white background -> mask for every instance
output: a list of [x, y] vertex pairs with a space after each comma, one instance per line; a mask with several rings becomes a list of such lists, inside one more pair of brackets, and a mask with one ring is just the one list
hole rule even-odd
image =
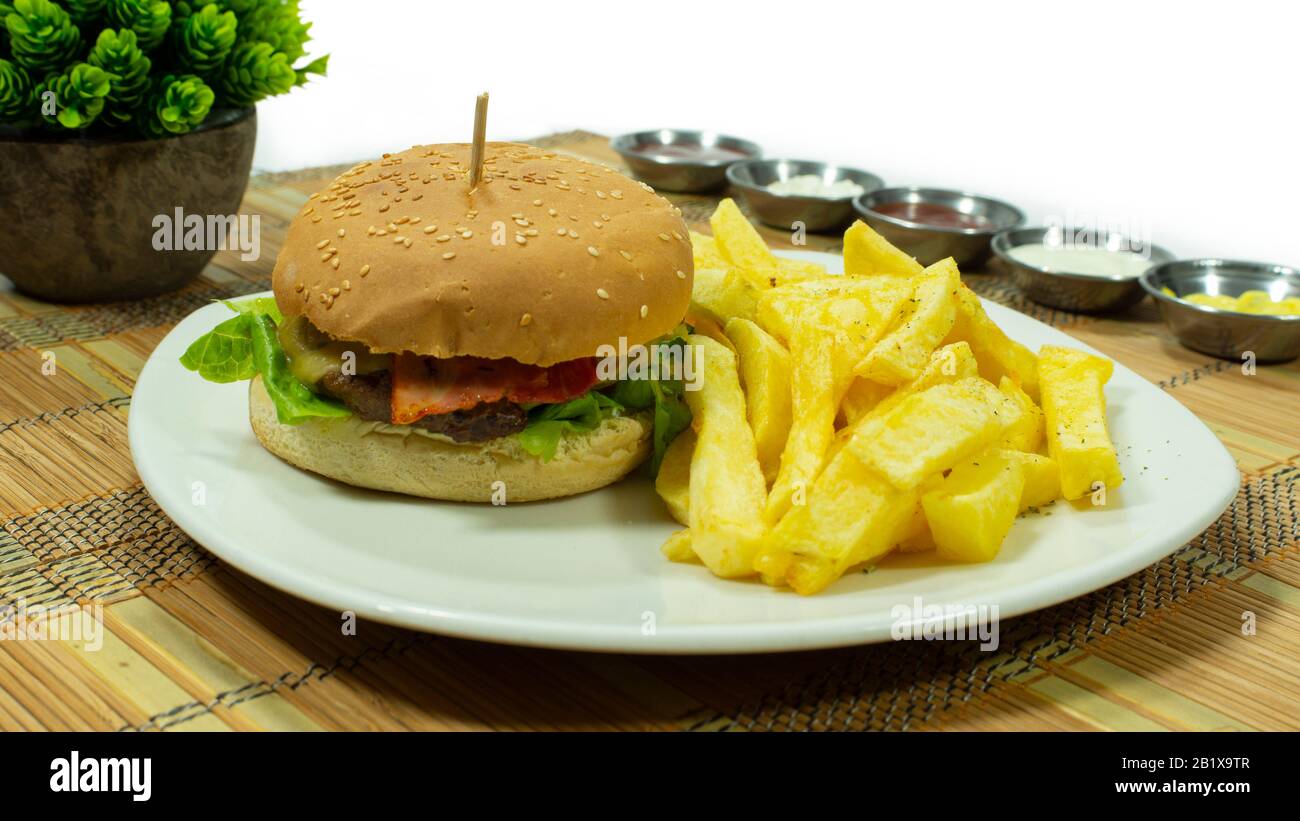
[[1180, 256], [1218, 255], [1300, 265], [1300, 61], [1300, 14], [1295, 3], [1015, 2], [710, 2], [695, 0], [452, 3], [421, 0], [303, 0], [304, 15], [314, 23], [312, 53], [332, 53], [328, 77], [261, 105], [256, 167], [271, 170], [357, 160], [418, 143], [469, 140], [475, 94], [491, 91], [490, 139], [520, 139], [580, 127], [606, 134], [660, 127], [713, 129], [755, 140], [770, 157], [819, 159], [849, 164], [878, 173], [889, 184], [926, 184], [988, 193], [1018, 204], [1035, 223], [1050, 215], [1124, 223]]

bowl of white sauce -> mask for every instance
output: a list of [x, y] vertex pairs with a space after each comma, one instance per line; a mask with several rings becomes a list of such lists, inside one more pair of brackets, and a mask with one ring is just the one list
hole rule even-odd
[[1038, 303], [1063, 310], [1088, 313], [1118, 312], [1137, 304], [1146, 296], [1139, 279], [1152, 266], [1174, 260], [1174, 255], [1159, 246], [1117, 232], [1092, 228], [1055, 226], [1018, 228], [1001, 232], [992, 240], [992, 250], [1010, 272], [1015, 283], [1026, 296]]
[[779, 159], [742, 161], [728, 167], [726, 176], [729, 183], [741, 192], [755, 216], [766, 225], [793, 231], [828, 232], [844, 229], [854, 218], [853, 199], [861, 194], [883, 188], [884, 182], [877, 175], [855, 168], [813, 161]]

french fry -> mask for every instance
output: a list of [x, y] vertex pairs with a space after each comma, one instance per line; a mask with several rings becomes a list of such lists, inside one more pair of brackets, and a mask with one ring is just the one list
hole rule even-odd
[[961, 287], [959, 271], [951, 257], [928, 267], [918, 279], [913, 299], [905, 306], [896, 326], [884, 337], [856, 367], [857, 374], [882, 384], [899, 385], [916, 379], [932, 353], [953, 327], [957, 312], [955, 296]]
[[698, 435], [690, 465], [688, 516], [693, 550], [714, 574], [726, 577], [750, 575], [763, 531], [762, 516], [766, 487], [758, 459], [754, 437], [746, 418], [745, 398], [740, 386], [735, 354], [715, 340], [699, 335], [690, 335], [688, 343], [701, 346], [704, 352], [704, 373], [699, 391], [685, 391], [685, 399], [693, 414], [693, 427]]
[[834, 438], [834, 424], [840, 400], [852, 379], [852, 366], [877, 339], [882, 326], [870, 322], [871, 310], [863, 301], [848, 297], [826, 301], [815, 311], [803, 313], [792, 333], [792, 426], [781, 457], [780, 468], [767, 500], [765, 522], [775, 525], [798, 497], [804, 495], [823, 466], [827, 451]]
[[791, 376], [792, 366], [790, 354], [777, 340], [747, 319], [735, 318], [727, 323], [725, 330], [738, 352], [741, 378], [746, 398], [748, 420], [753, 431], [760, 464], [767, 483], [774, 481], [779, 469], [781, 455], [791, 428]]
[[661, 547], [661, 553], [670, 561], [681, 563], [699, 563], [699, 558], [692, 548], [689, 528], [673, 532], [665, 541]]
[[775, 281], [772, 287], [777, 287], [794, 283], [823, 278], [830, 276], [824, 266], [814, 262], [792, 259], [784, 257], [776, 257]]
[[969, 343], [980, 366], [980, 375], [994, 384], [998, 384], [1003, 376], [1011, 377], [1037, 403], [1039, 395], [1038, 380], [1038, 358], [1026, 347], [1010, 339], [987, 315], [978, 297], [964, 284], [958, 291], [956, 320], [945, 342], [965, 341]]
[[916, 488], [927, 478], [950, 468], [987, 447], [1001, 435], [1003, 428], [997, 412], [1006, 399], [991, 385], [981, 378], [968, 378], [949, 384], [940, 384], [906, 397], [884, 415], [870, 418], [856, 429], [847, 446], [863, 463], [877, 471], [901, 490]]
[[895, 392], [895, 388], [855, 376], [841, 401], [840, 414], [844, 427], [850, 427], [873, 411], [883, 401]]
[[758, 298], [762, 293], [734, 268], [702, 268], [696, 267], [691, 296], [690, 313], [697, 317], [707, 317], [723, 327], [733, 316], [751, 320], [756, 319]]
[[867, 322], [882, 331], [894, 323], [913, 293], [912, 282], [894, 277], [869, 277], [854, 279], [838, 276], [830, 276], [783, 285], [763, 292], [759, 298], [757, 323], [765, 330], [782, 341], [789, 342], [792, 328], [801, 321], [800, 317], [805, 311], [817, 309], [828, 300], [852, 296], [862, 302], [869, 310]]
[[1023, 469], [1025, 481], [1020, 503], [1021, 511], [1050, 504], [1061, 497], [1060, 473], [1056, 462], [1049, 456], [1017, 450], [1004, 450], [1000, 452], [1006, 457], [1018, 461]]
[[955, 466], [939, 487], [924, 494], [921, 502], [939, 556], [949, 560], [967, 562], [989, 561], [996, 556], [1019, 511], [1024, 481], [1023, 469], [1019, 460], [993, 448]]
[[1095, 481], [1109, 488], [1119, 487], [1123, 480], [1115, 449], [1110, 439], [1106, 423], [1104, 386], [1113, 372], [1113, 362], [1075, 349], [1055, 346], [1042, 346], [1039, 357], [1039, 375], [1049, 455], [1056, 461], [1060, 471], [1062, 495], [1071, 501], [1093, 493]]
[[1015, 409], [1011, 419], [1006, 422], [1002, 442], [1005, 447], [1029, 453], [1037, 453], [1044, 439], [1044, 413], [1024, 391], [1009, 377], [1003, 376], [998, 386], [999, 390], [1010, 400]]
[[845, 232], [843, 246], [844, 267], [846, 275], [855, 276], [882, 274], [911, 277], [920, 274], [923, 268], [917, 261], [894, 246], [872, 228], [859, 219]]
[[689, 500], [690, 468], [696, 441], [695, 431], [688, 428], [680, 433], [672, 442], [665, 452], [655, 483], [656, 492], [663, 500], [673, 518], [682, 524], [689, 526]]
[[857, 459], [848, 449], [842, 449], [809, 490], [806, 504], [792, 508], [765, 537], [754, 567], [766, 578], [782, 580], [800, 594], [809, 595], [821, 591], [851, 567], [884, 556], [896, 543], [910, 521], [920, 495], [919, 489], [900, 491]]
[[771, 287], [771, 281], [778, 266], [777, 259], [772, 253], [756, 229], [749, 222], [731, 198], [723, 198], [709, 219], [717, 249], [728, 262], [750, 280], [751, 284], [760, 289]]
[[[898, 543], [895, 548], [896, 552], [904, 554], [926, 552], [937, 549], [925, 515], [923, 506], [919, 497], [910, 519], [897, 535]], [[921, 497], [942, 485], [943, 475], [935, 475], [927, 479], [919, 489]]]
[[692, 245], [695, 269], [708, 268], [723, 269], [731, 267], [727, 260], [722, 256], [713, 237], [696, 232], [691, 230], [690, 237]]

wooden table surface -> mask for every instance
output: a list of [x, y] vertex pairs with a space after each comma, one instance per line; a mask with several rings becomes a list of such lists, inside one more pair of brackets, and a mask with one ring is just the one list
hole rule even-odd
[[[1149, 302], [1119, 317], [1094, 318], [1045, 309], [1023, 300], [1000, 271], [969, 273], [966, 281], [982, 294], [1042, 319], [1112, 356], [1171, 393], [1207, 423], [1235, 456], [1243, 475], [1241, 494], [1220, 520], [1173, 556], [1109, 588], [1053, 608], [1002, 622], [1002, 650], [990, 656], [969, 643], [903, 643], [817, 652], [734, 657], [635, 657], [526, 649], [445, 638], [363, 622], [356, 636], [340, 635], [338, 614], [288, 596], [220, 563], [175, 526], [144, 492], [130, 457], [125, 431], [134, 381], [150, 351], [179, 319], [210, 301], [264, 290], [285, 228], [302, 203], [341, 168], [254, 177], [241, 210], [262, 216], [263, 256], [250, 264], [220, 252], [197, 282], [177, 294], [131, 303], [66, 308], [0, 290], [0, 614], [46, 607], [54, 613], [46, 640], [17, 639], [0, 629], [0, 729], [287, 729], [1300, 729], [1300, 516], [1295, 495], [1300, 468], [1300, 365], [1260, 367], [1256, 373], [1182, 348], [1169, 336]], [[618, 165], [603, 136], [574, 131], [539, 140], [555, 149]], [[705, 227], [717, 197], [675, 197], [689, 222]], [[838, 237], [809, 237], [809, 249], [839, 251]], [[788, 245], [788, 236], [766, 231], [773, 245]], [[53, 351], [57, 371], [41, 371]]]

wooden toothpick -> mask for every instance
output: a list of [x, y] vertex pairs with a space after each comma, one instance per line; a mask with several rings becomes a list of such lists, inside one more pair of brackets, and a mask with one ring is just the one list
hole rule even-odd
[[472, 149], [470, 183], [471, 181], [471, 192], [477, 188], [482, 176], [483, 166], [483, 158], [485, 142], [487, 109], [489, 96], [486, 91], [478, 96], [476, 104]]

